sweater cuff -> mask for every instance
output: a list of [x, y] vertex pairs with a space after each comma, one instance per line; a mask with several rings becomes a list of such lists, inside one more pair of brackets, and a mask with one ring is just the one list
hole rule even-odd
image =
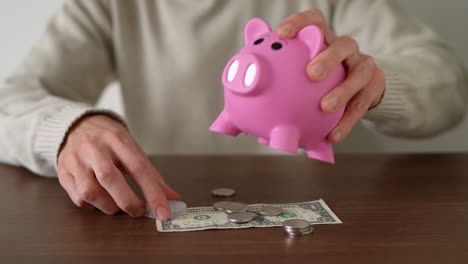
[[111, 110], [103, 109], [96, 109], [84, 104], [74, 104], [66, 106], [55, 113], [45, 118], [40, 125], [38, 129], [34, 146], [34, 150], [37, 156], [42, 160], [40, 161], [54, 167], [57, 171], [57, 157], [69, 131], [77, 122], [90, 115], [106, 115], [120, 122], [125, 126], [125, 121], [121, 116]]
[[373, 122], [377, 122], [383, 120], [396, 120], [401, 118], [406, 111], [405, 98], [408, 95], [405, 91], [405, 87], [400, 77], [397, 73], [389, 72], [385, 72], [386, 76], [385, 91], [380, 103], [374, 108], [368, 111], [368, 113], [362, 119]]

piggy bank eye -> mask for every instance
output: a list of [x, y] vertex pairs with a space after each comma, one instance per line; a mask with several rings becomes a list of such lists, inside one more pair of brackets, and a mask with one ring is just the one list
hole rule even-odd
[[258, 45], [262, 43], [264, 40], [264, 38], [259, 38], [261, 39], [257, 39], [254, 43], [254, 45]]
[[275, 50], [280, 50], [283, 46], [282, 44], [278, 42], [274, 42], [271, 46], [272, 49]]

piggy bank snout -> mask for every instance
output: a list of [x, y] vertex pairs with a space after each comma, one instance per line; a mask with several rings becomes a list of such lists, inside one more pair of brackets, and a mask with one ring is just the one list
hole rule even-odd
[[252, 91], [259, 86], [261, 80], [263, 67], [260, 59], [256, 56], [252, 54], [238, 54], [231, 59], [226, 66], [224, 70], [223, 77], [222, 81], [224, 86], [234, 92], [243, 94], [248, 93]]

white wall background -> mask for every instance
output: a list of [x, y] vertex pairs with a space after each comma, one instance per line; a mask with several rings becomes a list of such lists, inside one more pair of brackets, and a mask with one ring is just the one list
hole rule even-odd
[[55, 10], [62, 0], [42, 0], [38, 1], [30, 0], [0, 0], [0, 78], [4, 77], [14, 69], [14, 68], [27, 52], [31, 46], [41, 35], [47, 19]]
[[[0, 5], [0, 78], [7, 76], [24, 56], [33, 43], [38, 39], [48, 18], [63, 0], [1, 0]], [[399, 0], [412, 12], [434, 28], [448, 43], [458, 54], [468, 68], [468, 32], [466, 28], [468, 24], [468, 0]], [[365, 130], [362, 126], [357, 128], [352, 137], [339, 146], [337, 150], [350, 149], [357, 151], [417, 152], [468, 152], [468, 117], [460, 126], [447, 133], [436, 138], [421, 140], [401, 140], [388, 138]], [[118, 109], [122, 107], [117, 104], [119, 96], [115, 89], [111, 89], [102, 103]]]
[[[448, 45], [458, 54], [460, 59], [464, 62], [466, 69], [468, 69], [468, 18], [467, 14], [468, 8], [468, 1], [464, 0], [398, 0], [411, 12], [433, 28], [446, 40]], [[468, 114], [463, 123], [456, 128], [442, 135], [435, 138], [420, 140], [401, 140], [385, 137], [365, 130], [362, 126], [357, 128], [352, 139], [345, 141], [341, 147], [348, 149], [360, 149], [364, 151], [408, 152], [468, 152]]]

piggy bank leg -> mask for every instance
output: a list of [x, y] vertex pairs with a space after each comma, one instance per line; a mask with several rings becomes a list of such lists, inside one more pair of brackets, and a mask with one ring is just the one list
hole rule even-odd
[[270, 134], [270, 138], [269, 147], [279, 150], [291, 153], [297, 153], [299, 142], [300, 134], [298, 129], [294, 127], [286, 126], [278, 126], [273, 129]]
[[327, 140], [320, 142], [317, 146], [316, 146], [307, 150], [307, 154], [309, 158], [313, 158], [322, 161], [329, 163], [334, 164], [335, 162], [332, 146], [331, 142]]
[[233, 136], [237, 136], [241, 132], [229, 119], [228, 115], [224, 110], [212, 125], [211, 126], [209, 130], [217, 133], [229, 135]]
[[261, 136], [258, 140], [258, 143], [263, 145], [267, 145], [268, 147], [269, 143], [269, 140], [265, 138], [261, 138]]

